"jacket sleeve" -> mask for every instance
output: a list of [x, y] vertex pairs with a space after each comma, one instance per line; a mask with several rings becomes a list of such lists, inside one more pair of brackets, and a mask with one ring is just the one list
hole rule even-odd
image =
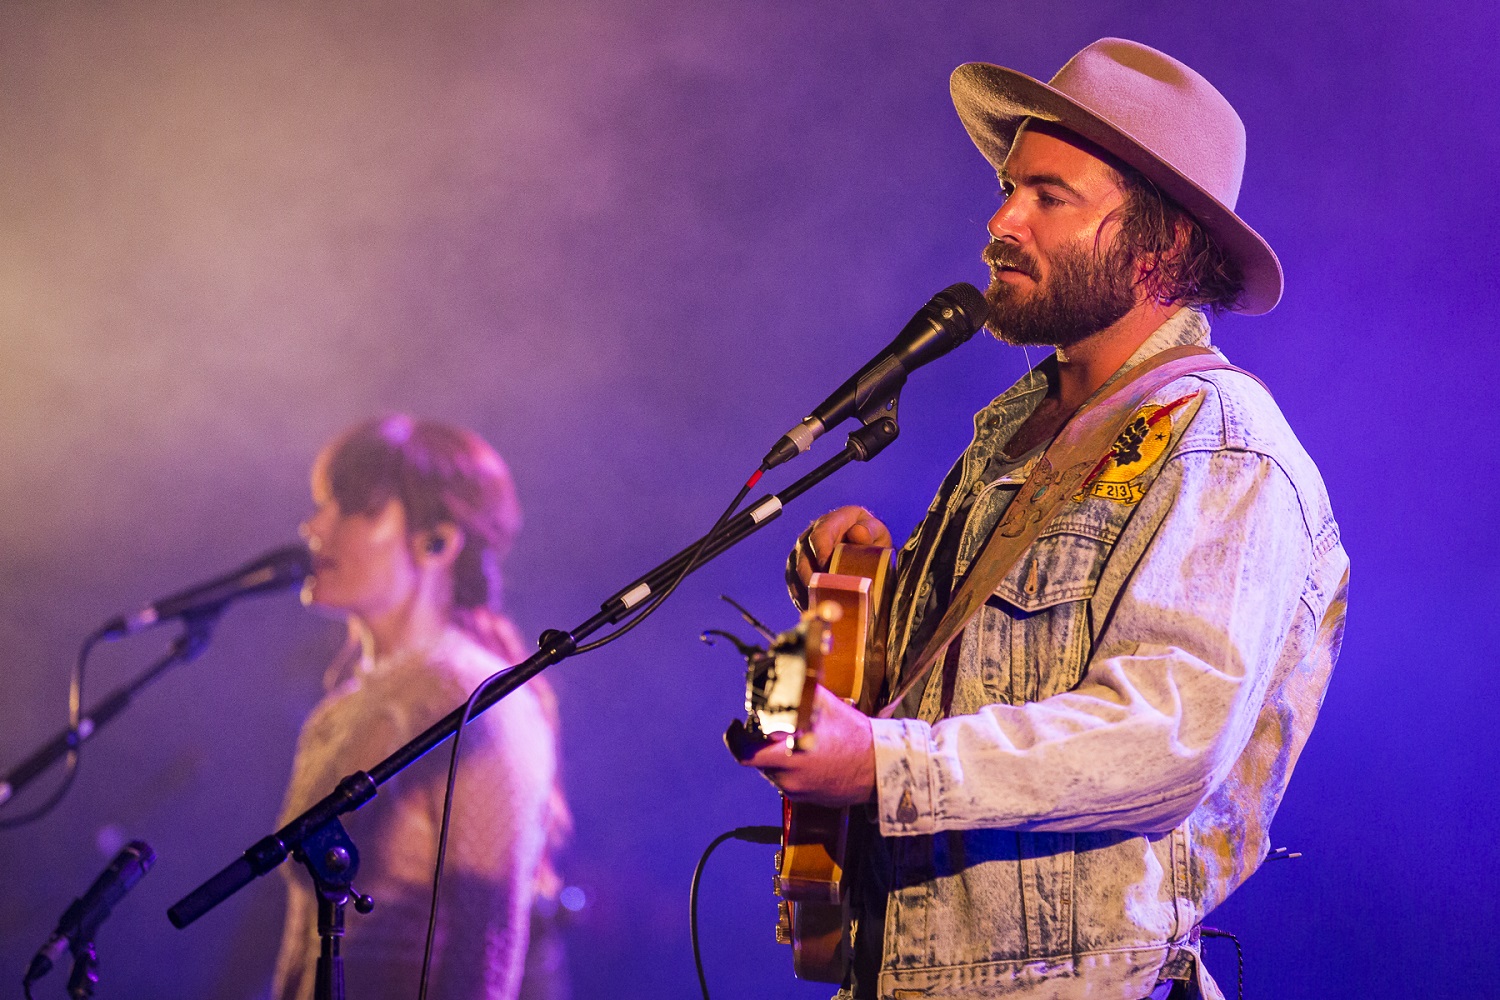
[[1122, 830], [1151, 833], [1173, 829], [1222, 781], [1249, 740], [1272, 674], [1299, 606], [1312, 563], [1310, 536], [1293, 484], [1275, 460], [1254, 452], [1226, 449], [1176, 454], [1169, 458], [1126, 529], [1146, 543], [1104, 619], [1081, 683], [1065, 693], [1023, 704], [991, 704], [977, 712], [930, 723], [913, 719], [873, 720], [881, 833], [892, 836], [978, 828], [1066, 831]]

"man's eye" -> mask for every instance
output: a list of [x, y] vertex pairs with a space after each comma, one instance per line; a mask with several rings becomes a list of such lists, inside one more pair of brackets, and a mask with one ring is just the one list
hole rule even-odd
[[1037, 196], [1039, 203], [1046, 207], [1055, 207], [1063, 205], [1063, 201], [1045, 192], [1038, 192]]

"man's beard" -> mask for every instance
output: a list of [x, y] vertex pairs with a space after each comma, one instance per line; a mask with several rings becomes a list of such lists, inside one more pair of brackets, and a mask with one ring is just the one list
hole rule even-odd
[[[1051, 257], [1051, 275], [1045, 285], [1040, 284], [1036, 259], [1015, 245], [993, 241], [984, 249], [983, 258], [992, 268], [992, 279], [985, 296], [992, 310], [985, 327], [1000, 341], [1014, 345], [1048, 345], [1066, 348], [1116, 323], [1135, 305], [1134, 263], [1129, 253], [1117, 245], [1097, 254], [1084, 244], [1068, 246]], [[1029, 295], [1012, 283], [1000, 279], [995, 269], [999, 264], [1019, 269], [1036, 282]]]

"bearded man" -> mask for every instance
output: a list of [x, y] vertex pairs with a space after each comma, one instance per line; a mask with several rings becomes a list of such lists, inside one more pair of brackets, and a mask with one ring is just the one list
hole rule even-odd
[[[888, 642], [888, 708], [873, 720], [821, 690], [814, 748], [791, 755], [778, 744], [738, 744], [735, 754], [796, 801], [855, 806], [868, 820], [851, 869], [854, 919], [851, 969], [839, 997], [1220, 997], [1200, 961], [1201, 921], [1268, 856], [1268, 827], [1317, 714], [1342, 638], [1348, 563], [1320, 476], [1264, 387], [1209, 348], [1208, 311], [1268, 312], [1281, 297], [1281, 267], [1267, 244], [1234, 213], [1244, 160], [1244, 127], [1228, 102], [1193, 69], [1142, 44], [1107, 38], [1082, 50], [1047, 85], [997, 65], [964, 64], [952, 76], [953, 101], [969, 134], [997, 171], [1005, 201], [988, 222], [990, 329], [1006, 343], [1055, 345], [1057, 352], [975, 416], [975, 435], [900, 554]], [[842, 541], [889, 544], [890, 533], [870, 512], [850, 506], [821, 517], [800, 539], [787, 568], [795, 592]], [[1092, 425], [1108, 428], [1098, 452], [1088, 452]]]

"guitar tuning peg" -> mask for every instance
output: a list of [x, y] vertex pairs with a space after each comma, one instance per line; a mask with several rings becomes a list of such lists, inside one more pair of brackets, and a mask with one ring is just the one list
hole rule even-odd
[[721, 595], [721, 599], [736, 609], [744, 620], [754, 628], [769, 642], [775, 642], [775, 633], [760, 621], [743, 606], [733, 599], [726, 595]]
[[843, 617], [843, 609], [837, 602], [826, 600], [819, 603], [815, 611], [815, 615], [825, 622], [830, 623], [838, 622]]
[[710, 646], [715, 645], [713, 637], [717, 636], [728, 640], [734, 645], [741, 656], [747, 658], [762, 654], [766, 651], [761, 647], [745, 642], [733, 634], [723, 630], [715, 629], [709, 629], [702, 632], [699, 637], [701, 641]]

